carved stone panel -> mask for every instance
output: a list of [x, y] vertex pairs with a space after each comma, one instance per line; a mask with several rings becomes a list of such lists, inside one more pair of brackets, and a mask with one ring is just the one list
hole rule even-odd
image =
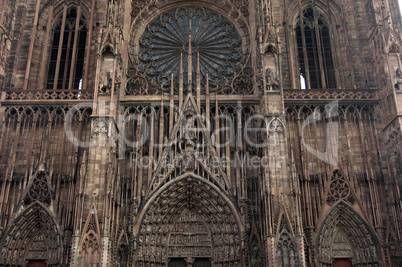
[[201, 257], [208, 258], [212, 257], [212, 245], [210, 232], [205, 224], [199, 217], [197, 214], [191, 211], [188, 211], [182, 215], [182, 216], [175, 224], [172, 229], [169, 240], [168, 257]]
[[332, 248], [332, 254], [334, 258], [352, 258], [353, 256], [353, 252], [351, 247], [346, 237], [339, 231], [338, 231], [335, 236], [333, 241]]

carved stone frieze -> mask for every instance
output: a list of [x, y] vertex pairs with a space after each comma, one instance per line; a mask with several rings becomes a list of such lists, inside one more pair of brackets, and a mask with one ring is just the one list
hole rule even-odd
[[41, 102], [48, 100], [72, 100], [76, 101], [83, 100], [92, 100], [94, 95], [93, 90], [59, 90], [55, 91], [49, 90], [11, 90], [9, 91], [2, 91], [3, 96], [5, 102], [9, 102], [24, 101], [31, 103], [33, 101]]
[[207, 227], [203, 221], [197, 214], [191, 211], [187, 211], [189, 212], [183, 214], [173, 227], [169, 237], [168, 256], [171, 257], [194, 257], [211, 258], [213, 254], [212, 251], [212, 244], [211, 235]]
[[284, 92], [284, 97], [285, 101], [293, 102], [300, 101], [310, 100], [315, 101], [336, 101], [334, 100], [343, 101], [354, 101], [358, 100], [367, 101], [378, 101], [378, 90], [358, 90], [354, 89], [348, 90], [343, 89], [331, 90], [325, 90], [311, 89], [307, 90], [285, 89]]

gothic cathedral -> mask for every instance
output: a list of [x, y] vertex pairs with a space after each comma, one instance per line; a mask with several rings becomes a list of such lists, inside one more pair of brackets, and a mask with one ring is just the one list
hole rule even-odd
[[400, 267], [402, 263], [402, 23], [398, 0], [32, 0], [0, 0], [0, 266], [140, 267]]

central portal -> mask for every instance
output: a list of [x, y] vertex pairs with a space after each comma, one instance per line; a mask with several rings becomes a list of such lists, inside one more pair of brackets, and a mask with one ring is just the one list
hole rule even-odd
[[188, 266], [243, 266], [241, 237], [244, 229], [235, 207], [221, 190], [206, 179], [192, 174], [186, 174], [176, 178], [165, 185], [150, 198], [138, 217], [134, 230], [138, 232], [138, 245], [135, 252], [137, 261], [136, 266], [147, 266], [153, 264], [153, 266], [182, 266], [184, 262]]

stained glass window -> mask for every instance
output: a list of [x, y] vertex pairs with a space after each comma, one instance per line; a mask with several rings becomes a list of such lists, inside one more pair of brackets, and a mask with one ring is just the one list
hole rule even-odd
[[[211, 90], [218, 88], [230, 82], [241, 69], [242, 49], [242, 40], [234, 25], [217, 12], [200, 7], [181, 7], [164, 13], [149, 23], [139, 41], [139, 54], [140, 70], [145, 73], [148, 80], [153, 84], [169, 90], [171, 85], [172, 73], [175, 84], [179, 83], [181, 66], [183, 70], [183, 83], [186, 88], [190, 81], [195, 89], [198, 61], [200, 69], [201, 90], [205, 89], [206, 74], [208, 74]], [[189, 64], [190, 59], [192, 67], [192, 79], [189, 79]], [[176, 91], [179, 86], [175, 86]]]

